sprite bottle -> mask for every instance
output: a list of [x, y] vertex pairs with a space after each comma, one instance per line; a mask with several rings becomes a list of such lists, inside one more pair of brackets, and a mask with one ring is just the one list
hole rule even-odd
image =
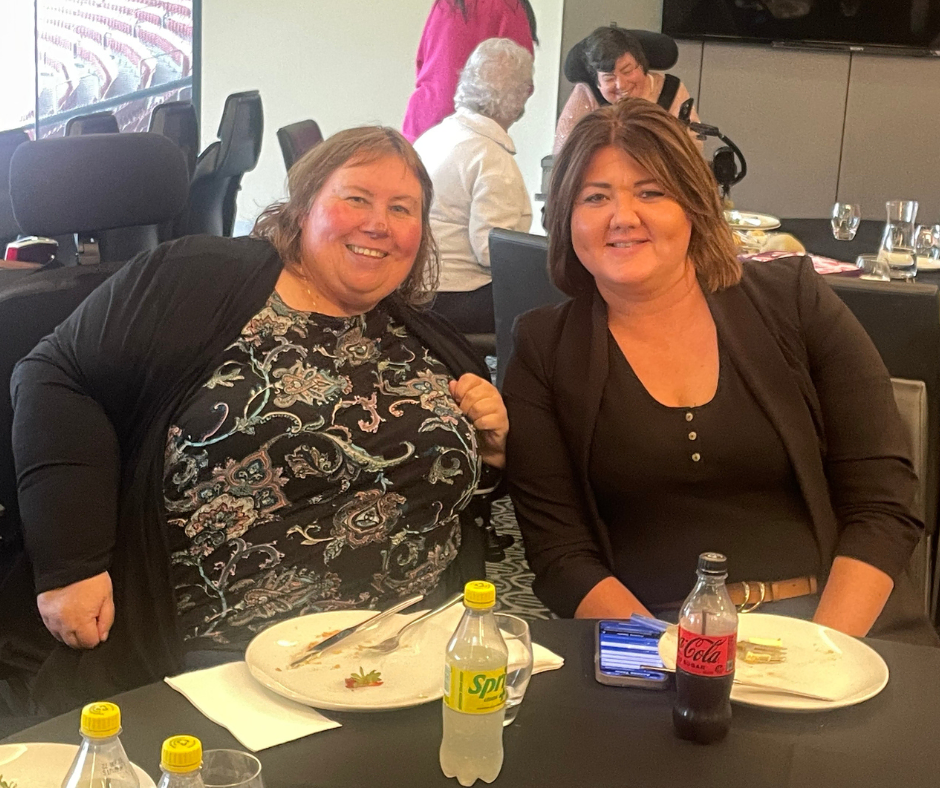
[[446, 648], [443, 709], [443, 735], [440, 751], [441, 768], [446, 777], [456, 777], [461, 786], [472, 786], [478, 778], [487, 783], [493, 782], [500, 772], [503, 760], [503, 746], [502, 737], [506, 695], [505, 687], [508, 651], [494, 617], [495, 587], [486, 581], [467, 582], [464, 592], [465, 612]]

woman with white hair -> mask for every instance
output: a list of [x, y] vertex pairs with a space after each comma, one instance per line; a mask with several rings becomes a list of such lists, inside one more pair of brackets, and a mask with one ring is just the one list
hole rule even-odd
[[418, 138], [415, 144], [435, 187], [429, 222], [441, 253], [441, 273], [438, 295], [433, 308], [465, 333], [490, 333], [495, 332], [489, 263], [488, 234], [495, 227], [528, 232], [531, 222], [531, 206], [521, 172], [514, 160], [515, 148], [507, 129], [523, 115], [525, 102], [532, 91], [533, 58], [529, 52], [509, 39], [497, 38], [485, 40], [472, 52], [460, 76], [455, 96], [456, 112]]

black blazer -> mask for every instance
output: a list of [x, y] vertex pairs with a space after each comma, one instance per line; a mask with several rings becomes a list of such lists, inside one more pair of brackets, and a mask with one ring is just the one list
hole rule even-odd
[[[741, 283], [706, 297], [724, 350], [779, 434], [790, 459], [809, 512], [822, 566], [828, 567], [836, 554], [854, 557], [897, 577], [906, 566], [924, 527], [910, 509], [918, 485], [887, 371], [862, 326], [804, 258], [789, 258], [745, 265]], [[511, 424], [507, 457], [509, 486], [535, 578], [533, 589], [558, 615], [572, 616], [583, 597], [600, 581], [616, 574], [607, 526], [600, 518], [588, 474], [591, 444], [608, 369], [606, 305], [595, 290], [562, 304], [533, 310], [518, 320], [515, 348], [503, 388]]]

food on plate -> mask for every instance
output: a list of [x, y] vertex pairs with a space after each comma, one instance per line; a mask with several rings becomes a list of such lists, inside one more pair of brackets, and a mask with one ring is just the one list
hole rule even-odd
[[345, 678], [345, 685], [347, 689], [354, 689], [369, 687], [379, 686], [383, 684], [380, 671], [372, 670], [366, 673], [360, 665], [359, 673], [353, 672], [350, 676]]
[[321, 633], [318, 638], [309, 642], [295, 657], [288, 666], [291, 670], [314, 662], [319, 655], [310, 653], [312, 649], [327, 639], [340, 632], [339, 628]]
[[751, 664], [779, 663], [786, 661], [786, 649], [781, 638], [771, 638], [754, 637], [737, 641], [737, 656], [746, 663]]
[[17, 788], [16, 783], [7, 781], [3, 779], [2, 775], [0, 775], [0, 788]]

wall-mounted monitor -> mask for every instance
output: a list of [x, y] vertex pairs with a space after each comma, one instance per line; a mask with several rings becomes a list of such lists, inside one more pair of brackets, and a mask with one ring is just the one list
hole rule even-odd
[[899, 54], [940, 54], [940, 0], [663, 0], [662, 32], [679, 39], [718, 39], [860, 49], [895, 49]]

